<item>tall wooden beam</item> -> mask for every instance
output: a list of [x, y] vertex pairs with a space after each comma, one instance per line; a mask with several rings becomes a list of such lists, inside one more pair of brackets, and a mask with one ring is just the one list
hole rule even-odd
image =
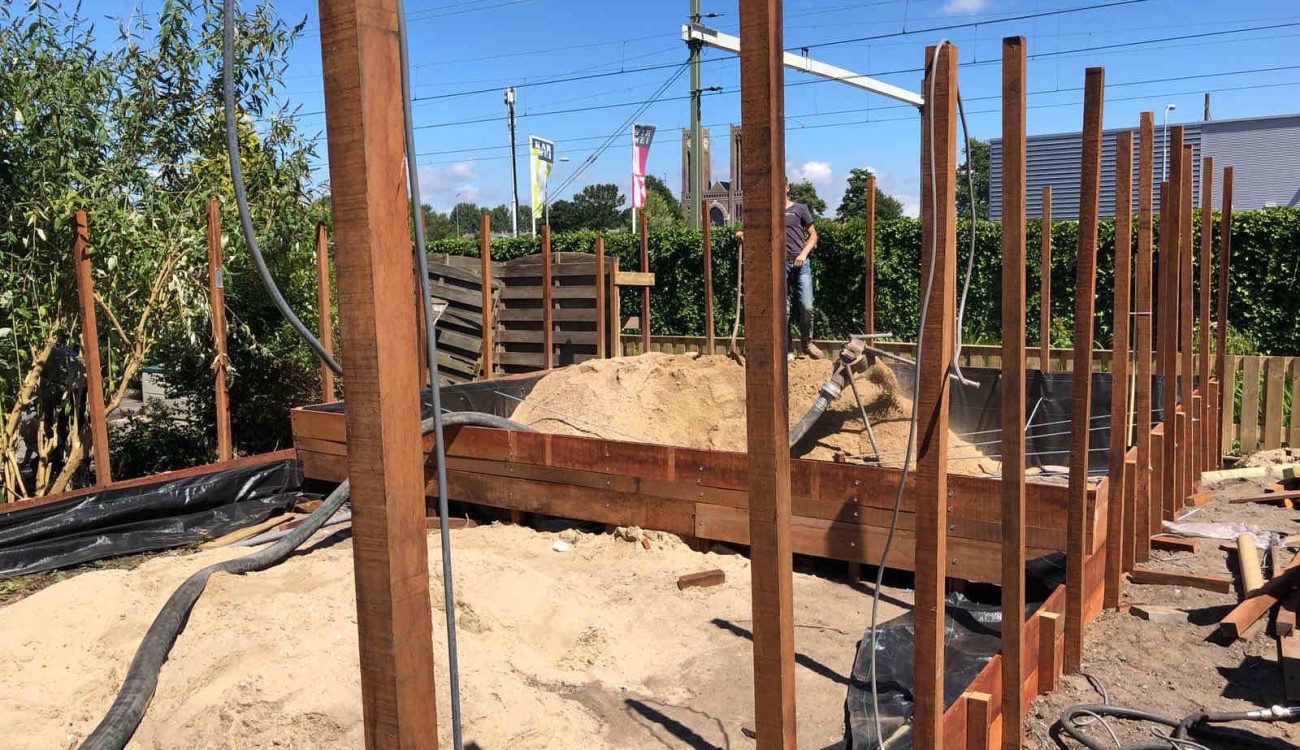
[[1023, 741], [1025, 709], [1021, 687], [1025, 676], [1024, 652], [1025, 576], [1025, 533], [1026, 305], [1026, 238], [1025, 207], [1026, 137], [1026, 50], [1024, 37], [1007, 37], [1002, 43], [1002, 228], [1001, 309], [1003, 374], [1001, 379], [1002, 533], [1002, 699], [1003, 733], [1001, 745], [1005, 750], [1020, 750]]
[[215, 349], [214, 386], [218, 461], [229, 461], [232, 457], [232, 443], [227, 376], [227, 365], [226, 327], [219, 204], [214, 196], [208, 202], [206, 234], [208, 249], [208, 267], [211, 325]]
[[702, 201], [703, 205], [701, 215], [704, 219], [702, 226], [702, 239], [704, 282], [705, 349], [706, 354], [711, 355], [715, 353], [714, 311], [713, 306], [712, 257], [711, 223], [708, 218], [709, 213], [706, 201]]
[[554, 348], [553, 337], [554, 333], [553, 312], [553, 276], [551, 246], [551, 234], [548, 222], [542, 225], [541, 240], [541, 297], [543, 340], [543, 370], [552, 369], [554, 362]]
[[1152, 331], [1152, 292], [1153, 228], [1152, 224], [1154, 128], [1153, 112], [1143, 112], [1140, 116], [1138, 197], [1138, 248], [1135, 279], [1136, 378], [1134, 393], [1135, 408], [1136, 472], [1135, 478], [1137, 517], [1133, 530], [1135, 562], [1145, 562], [1150, 559], [1150, 536], [1152, 521], [1160, 518], [1159, 503], [1153, 503], [1151, 419]]
[[875, 231], [876, 209], [875, 203], [876, 181], [874, 173], [867, 174], [864, 221], [864, 333], [869, 336], [875, 334]]
[[607, 356], [607, 313], [606, 292], [605, 257], [605, 244], [603, 235], [597, 235], [595, 242], [596, 268], [595, 275], [596, 286], [595, 291], [597, 358], [602, 359]]
[[351, 488], [364, 736], [367, 749], [437, 748], [438, 742], [425, 515], [423, 456], [420, 432], [420, 369], [415, 354], [417, 341], [406, 182], [403, 164], [403, 134], [397, 30], [397, 0], [325, 0], [319, 5], [327, 133], [346, 388], [347, 465]]
[[[1219, 258], [1216, 319], [1216, 356], [1215, 371], [1220, 382], [1220, 397], [1218, 405], [1221, 414], [1232, 414], [1235, 393], [1235, 374], [1230, 376], [1225, 372], [1226, 334], [1229, 323], [1228, 309], [1229, 277], [1231, 257], [1232, 223], [1232, 200], [1234, 169], [1231, 165], [1223, 169], [1223, 189], [1221, 201]], [[1221, 431], [1215, 430], [1219, 434], [1215, 456], [1216, 466], [1230, 446], [1224, 445]]]
[[1044, 186], [1041, 193], [1042, 213], [1040, 229], [1040, 323], [1039, 330], [1040, 352], [1040, 371], [1047, 372], [1051, 370], [1050, 354], [1051, 346], [1051, 267], [1052, 233], [1051, 205], [1052, 191], [1051, 186]]
[[927, 305], [923, 298], [923, 341], [918, 354], [919, 398], [915, 406], [919, 431], [917, 437], [915, 539], [914, 745], [920, 750], [940, 750], [943, 740], [945, 579], [947, 571], [947, 466], [949, 411], [949, 375], [953, 364], [954, 302], [956, 287], [956, 245], [955, 206], [957, 49], [950, 44], [927, 48], [923, 89], [928, 99], [922, 110], [921, 163], [921, 289], [931, 289]]
[[1085, 72], [1083, 131], [1083, 150], [1081, 166], [1078, 255], [1075, 289], [1075, 321], [1073, 341], [1073, 358], [1067, 537], [1067, 591], [1065, 655], [1065, 668], [1071, 674], [1081, 668], [1085, 597], [1084, 562], [1087, 551], [1085, 543], [1091, 396], [1091, 357], [1094, 327], [1097, 238], [1099, 206], [1101, 144], [1104, 85], [1104, 69], [1093, 67]]
[[[646, 285], [641, 287], [641, 354], [650, 351], [650, 287]], [[640, 214], [639, 236], [640, 262], [640, 272], [649, 274], [648, 231], [647, 212], [643, 211]]]
[[493, 377], [494, 365], [494, 301], [492, 289], [493, 276], [491, 266], [491, 237], [490, 214], [486, 211], [480, 213], [479, 238], [481, 285], [482, 375], [484, 379]]
[[1119, 608], [1123, 566], [1122, 552], [1125, 535], [1130, 533], [1129, 520], [1132, 516], [1129, 506], [1134, 500], [1124, 490], [1123, 474], [1127, 445], [1129, 358], [1129, 325], [1131, 269], [1133, 132], [1127, 130], [1119, 132], [1116, 139], [1114, 292], [1109, 451], [1108, 517], [1106, 565], [1105, 607]]
[[1211, 267], [1213, 263], [1213, 204], [1214, 162], [1212, 157], [1204, 157], [1202, 161], [1201, 182], [1201, 207], [1198, 263], [1199, 269], [1199, 309], [1197, 318], [1199, 327], [1197, 373], [1200, 398], [1197, 462], [1198, 473], [1214, 467], [1210, 465], [1212, 451], [1209, 447], [1213, 438], [1212, 417], [1213, 409], [1209, 399], [1210, 369], [1211, 313]]
[[[748, 234], [743, 251], [744, 275], [748, 284], [745, 309], [746, 339], [746, 407], [750, 538], [756, 743], [758, 750], [793, 750], [796, 746], [792, 580], [791, 494], [785, 342], [787, 335], [784, 265], [784, 126], [782, 0], [740, 0], [742, 162], [746, 183], [744, 222]], [[648, 320], [643, 320], [643, 351], [649, 348]], [[643, 297], [643, 318], [649, 318], [648, 291]], [[649, 270], [643, 238], [642, 269]]]
[[[333, 331], [331, 308], [331, 288], [329, 266], [329, 241], [326, 227], [323, 222], [317, 222], [315, 230], [315, 254], [317, 278], [317, 302], [320, 325], [318, 335], [323, 349], [333, 357], [332, 339]], [[335, 380], [333, 372], [323, 360], [319, 364], [323, 400], [327, 403], [333, 402], [335, 397]]]
[[91, 432], [93, 462], [95, 473], [95, 486], [101, 486], [112, 482], [107, 429], [107, 418], [98, 339], [94, 289], [91, 271], [87, 216], [85, 210], [77, 209], [73, 217], [73, 261], [80, 311], [82, 350], [86, 373], [87, 402]]
[[1194, 303], [1193, 280], [1193, 148], [1190, 143], [1183, 146], [1183, 163], [1180, 169], [1181, 186], [1180, 190], [1179, 261], [1179, 284], [1178, 288], [1180, 367], [1179, 397], [1184, 416], [1184, 426], [1180, 438], [1180, 479], [1179, 508], [1193, 493], [1195, 438], [1193, 391], [1194, 361], [1193, 348], [1193, 319]]
[[1169, 146], [1170, 160], [1168, 190], [1163, 190], [1160, 223], [1160, 273], [1158, 342], [1160, 366], [1163, 388], [1161, 420], [1165, 426], [1161, 446], [1160, 495], [1164, 518], [1172, 520], [1175, 512], [1175, 498], [1178, 484], [1175, 464], [1176, 454], [1176, 439], [1178, 322], [1177, 291], [1178, 265], [1178, 234], [1180, 206], [1179, 195], [1183, 126], [1175, 126], [1170, 129]]

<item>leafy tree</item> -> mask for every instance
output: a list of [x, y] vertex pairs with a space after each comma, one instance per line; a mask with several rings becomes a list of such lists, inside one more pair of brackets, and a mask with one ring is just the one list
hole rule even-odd
[[[658, 228], [679, 225], [684, 219], [681, 203], [666, 184], [655, 175], [646, 175], [647, 197], [643, 210], [647, 217], [648, 227]], [[620, 221], [620, 227], [632, 227], [631, 208], [629, 208], [624, 211]]]
[[967, 217], [971, 216], [971, 198], [968, 179], [968, 172], [973, 179], [975, 203], [975, 217], [985, 220], [988, 216], [990, 189], [990, 149], [989, 142], [971, 138], [969, 152], [957, 170], [956, 199], [959, 216]]
[[819, 218], [824, 214], [827, 208], [826, 202], [818, 195], [816, 190], [810, 181], [803, 181], [790, 183], [787, 191], [790, 199], [797, 203], [801, 203], [807, 206], [814, 217]]
[[[847, 181], [847, 187], [836, 214], [836, 219], [842, 222], [855, 218], [861, 218], [865, 210], [865, 200], [869, 170], [862, 168], [852, 168]], [[875, 214], [877, 222], [897, 218], [903, 216], [903, 207], [901, 202], [883, 192], [877, 184], [875, 191]]]
[[622, 220], [622, 207], [626, 201], [620, 193], [617, 185], [610, 183], [602, 183], [587, 186], [569, 201], [563, 200], [552, 202], [550, 206], [550, 223], [553, 232], [587, 229], [599, 231], [620, 227]]

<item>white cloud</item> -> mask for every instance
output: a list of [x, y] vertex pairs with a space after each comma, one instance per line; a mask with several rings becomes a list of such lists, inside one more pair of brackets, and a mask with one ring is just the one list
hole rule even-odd
[[793, 168], [787, 168], [789, 178], [792, 182], [807, 181], [811, 183], [821, 191], [823, 191], [831, 186], [833, 179], [833, 171], [829, 162], [819, 161], [808, 161]]
[[991, 5], [991, 0], [949, 0], [941, 7], [941, 12], [952, 15], [973, 14], [983, 11]]
[[444, 166], [425, 165], [420, 167], [418, 172], [423, 202], [437, 209], [447, 210], [459, 202], [477, 202], [487, 194], [496, 191], [486, 191], [478, 184], [479, 176], [475, 163], [472, 159], [450, 163]]

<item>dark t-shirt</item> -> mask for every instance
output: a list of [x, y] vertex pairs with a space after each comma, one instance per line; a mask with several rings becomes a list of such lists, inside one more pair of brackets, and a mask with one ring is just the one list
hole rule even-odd
[[806, 230], [813, 225], [813, 218], [806, 204], [794, 203], [785, 208], [785, 246], [787, 262], [793, 262], [801, 252], [807, 239]]

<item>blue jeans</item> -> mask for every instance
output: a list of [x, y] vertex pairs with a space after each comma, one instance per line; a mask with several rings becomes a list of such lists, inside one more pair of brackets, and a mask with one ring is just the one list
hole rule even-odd
[[[810, 262], [806, 259], [802, 265], [797, 268], [791, 260], [786, 260], [786, 281], [787, 285], [786, 310], [787, 322], [791, 317], [791, 296], [797, 303], [797, 323], [801, 345], [807, 345], [812, 340], [813, 314], [813, 284]], [[793, 341], [789, 339], [790, 349], [793, 350]]]

